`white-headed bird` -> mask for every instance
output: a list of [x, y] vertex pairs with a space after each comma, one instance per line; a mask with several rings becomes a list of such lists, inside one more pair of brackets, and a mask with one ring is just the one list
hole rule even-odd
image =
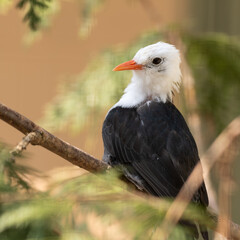
[[[144, 47], [137, 52], [133, 59], [117, 66], [114, 71], [133, 70], [133, 76], [122, 97], [109, 111], [103, 124], [102, 133], [104, 145], [104, 153], [103, 160], [113, 167], [119, 167], [125, 177], [135, 185], [138, 189], [154, 196], [175, 198], [186, 181], [195, 166], [199, 161], [198, 150], [194, 139], [183, 117], [176, 107], [172, 104], [173, 91], [178, 89], [181, 79], [180, 60], [179, 51], [172, 45], [162, 42]], [[208, 198], [204, 182], [194, 195], [192, 201], [204, 207], [208, 207]], [[202, 235], [204, 239], [208, 239], [208, 235], [206, 231], [202, 231]], [[194, 225], [194, 237], [197, 236], [197, 229]]]

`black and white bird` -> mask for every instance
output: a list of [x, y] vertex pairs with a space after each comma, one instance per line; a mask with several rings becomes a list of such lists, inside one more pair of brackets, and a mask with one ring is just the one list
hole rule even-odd
[[[178, 89], [181, 80], [180, 61], [179, 51], [172, 45], [162, 42], [144, 47], [137, 52], [133, 59], [117, 66], [113, 71], [133, 70], [133, 76], [122, 97], [109, 111], [103, 124], [102, 133], [104, 145], [104, 153], [103, 160], [114, 167], [117, 166], [122, 170], [124, 176], [136, 186], [140, 190], [157, 197], [176, 197], [178, 193], [199, 160], [197, 147], [193, 137], [183, 117], [176, 107], [172, 104], [173, 91]], [[204, 182], [193, 197], [193, 201], [206, 207], [208, 206], [208, 198]], [[202, 232], [204, 239], [208, 239], [207, 232]]]

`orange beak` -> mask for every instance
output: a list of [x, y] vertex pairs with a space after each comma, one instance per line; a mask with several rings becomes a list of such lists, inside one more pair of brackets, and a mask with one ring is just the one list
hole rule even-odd
[[126, 62], [125, 62], [117, 66], [113, 69], [113, 71], [117, 71], [130, 70], [140, 70], [144, 67], [142, 66], [144, 65], [138, 64], [133, 60], [131, 60]]

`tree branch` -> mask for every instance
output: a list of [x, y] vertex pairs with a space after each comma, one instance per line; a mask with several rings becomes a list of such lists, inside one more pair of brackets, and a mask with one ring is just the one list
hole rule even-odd
[[0, 119], [1, 119], [15, 128], [27, 136], [30, 133], [32, 133], [30, 141], [32, 145], [39, 145], [60, 156], [65, 159], [71, 163], [80, 167], [90, 172], [94, 173], [106, 170], [110, 167], [105, 163], [84, 152], [78, 148], [58, 138], [36, 124], [27, 118], [13, 110], [4, 105], [0, 103]]

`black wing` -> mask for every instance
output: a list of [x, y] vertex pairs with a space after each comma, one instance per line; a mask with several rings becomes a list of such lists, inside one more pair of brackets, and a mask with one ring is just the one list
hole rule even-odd
[[[137, 186], [138, 188], [156, 196], [175, 197], [179, 191], [194, 167], [199, 160], [197, 148], [194, 140], [183, 117], [173, 104], [169, 102], [165, 103], [156, 102], [152, 101], [135, 108], [127, 108], [117, 107], [112, 109], [108, 114], [104, 122], [102, 131], [104, 144], [104, 160], [111, 165], [117, 165], [121, 167], [125, 176]], [[208, 199], [204, 183], [195, 194], [194, 200], [199, 201], [206, 206], [208, 205]]]

